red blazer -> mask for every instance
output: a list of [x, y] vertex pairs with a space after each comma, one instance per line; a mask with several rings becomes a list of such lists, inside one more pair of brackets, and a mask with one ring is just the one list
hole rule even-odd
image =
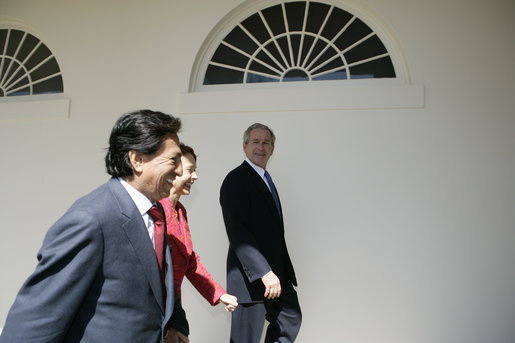
[[187, 212], [183, 205], [178, 201], [175, 210], [171, 202], [167, 197], [159, 201], [163, 207], [166, 216], [167, 238], [172, 250], [172, 258], [174, 277], [174, 285], [179, 296], [181, 295], [181, 285], [185, 276], [203, 297], [212, 305], [216, 305], [221, 296], [226, 293], [223, 287], [216, 282], [200, 261], [199, 256], [193, 251], [191, 235], [187, 219]]

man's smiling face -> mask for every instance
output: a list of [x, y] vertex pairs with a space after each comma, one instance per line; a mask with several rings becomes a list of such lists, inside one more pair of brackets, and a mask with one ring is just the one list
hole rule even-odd
[[244, 144], [243, 148], [246, 155], [249, 160], [255, 164], [265, 169], [268, 161], [274, 150], [274, 146], [272, 144], [272, 140], [271, 135], [269, 131], [265, 129], [255, 128], [250, 133], [248, 142]]

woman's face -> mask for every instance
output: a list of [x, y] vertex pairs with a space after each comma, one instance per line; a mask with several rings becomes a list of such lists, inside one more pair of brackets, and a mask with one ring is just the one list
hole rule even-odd
[[173, 182], [172, 194], [183, 195], [189, 195], [190, 193], [191, 187], [198, 178], [196, 171], [196, 165], [195, 158], [191, 154], [187, 153], [181, 156], [182, 169], [183, 171], [182, 176], [177, 176]]

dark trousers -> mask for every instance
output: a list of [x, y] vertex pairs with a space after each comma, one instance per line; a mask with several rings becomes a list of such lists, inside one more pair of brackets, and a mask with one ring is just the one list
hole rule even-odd
[[263, 302], [248, 304], [240, 304], [232, 314], [231, 331], [231, 343], [259, 343], [263, 330], [265, 319], [269, 322], [266, 333], [265, 343], [279, 342], [282, 343], [290, 343], [294, 342], [301, 325], [302, 315], [296, 291], [293, 288], [281, 294], [279, 298], [271, 300], [267, 299]]

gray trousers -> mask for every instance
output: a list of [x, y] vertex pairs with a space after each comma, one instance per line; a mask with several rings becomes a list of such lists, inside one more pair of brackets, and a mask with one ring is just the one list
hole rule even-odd
[[265, 343], [293, 343], [300, 329], [302, 319], [302, 315], [296, 291], [292, 288], [285, 291], [276, 299], [269, 300], [267, 299], [263, 302], [244, 304], [240, 304], [232, 314], [231, 331], [231, 343], [259, 343], [263, 330], [265, 319], [269, 322], [266, 332]]

